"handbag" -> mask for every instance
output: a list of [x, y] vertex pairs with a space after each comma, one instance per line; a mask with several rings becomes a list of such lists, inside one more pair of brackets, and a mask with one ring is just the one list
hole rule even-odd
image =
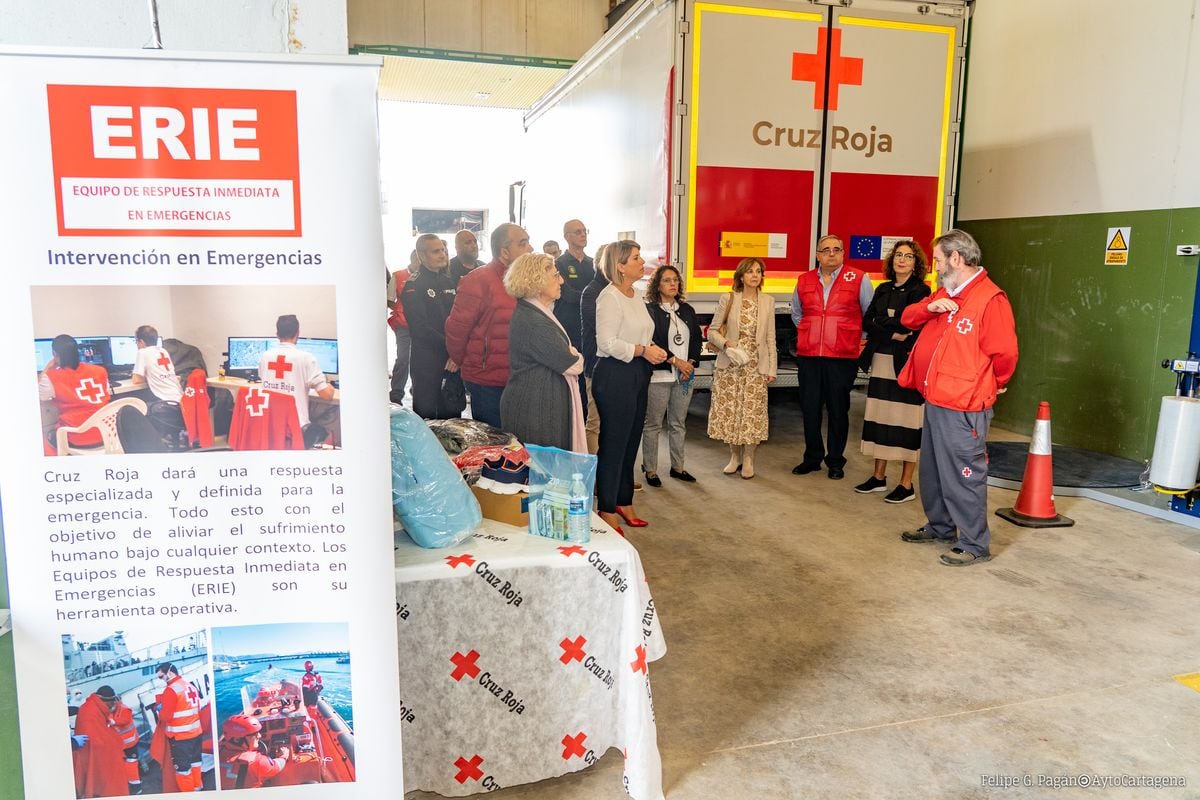
[[447, 415], [460, 416], [466, 407], [466, 397], [464, 384], [460, 372], [444, 372], [441, 388], [441, 412]]

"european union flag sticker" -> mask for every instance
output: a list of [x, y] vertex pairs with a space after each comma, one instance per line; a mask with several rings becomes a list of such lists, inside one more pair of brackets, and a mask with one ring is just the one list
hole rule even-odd
[[882, 259], [882, 236], [851, 236], [849, 257], [857, 259]]

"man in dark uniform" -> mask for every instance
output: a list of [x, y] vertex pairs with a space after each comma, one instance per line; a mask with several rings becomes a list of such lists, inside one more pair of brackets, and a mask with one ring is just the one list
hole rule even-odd
[[449, 261], [449, 273], [456, 283], [467, 274], [482, 264], [479, 258], [479, 248], [476, 236], [469, 230], [463, 229], [456, 233], [454, 241], [456, 256]]
[[588, 230], [580, 220], [571, 220], [564, 224], [563, 233], [568, 246], [568, 250], [556, 259], [555, 266], [564, 279], [560, 298], [555, 304], [555, 315], [566, 331], [573, 347], [579, 349], [581, 341], [581, 322], [580, 301], [583, 290], [592, 280], [595, 274], [593, 259], [584, 252], [588, 239]]
[[455, 373], [460, 368], [447, 355], [444, 330], [445, 322], [454, 304], [457, 280], [449, 273], [446, 243], [433, 234], [424, 234], [417, 239], [416, 247], [422, 270], [416, 276], [407, 281], [400, 296], [412, 341], [410, 369], [412, 383], [413, 409], [421, 418], [436, 419], [458, 416], [442, 402], [442, 383], [446, 373]]
[[[588, 239], [588, 230], [581, 220], [570, 220], [564, 224], [563, 233], [568, 249], [557, 258], [555, 264], [557, 269], [564, 279], [560, 298], [555, 304], [554, 313], [567, 333], [573, 347], [581, 351], [581, 299], [583, 291], [592, 281], [596, 274], [593, 259], [584, 252]], [[588, 414], [586, 402], [586, 379], [584, 375], [579, 375], [580, 396], [585, 398], [585, 419]]]

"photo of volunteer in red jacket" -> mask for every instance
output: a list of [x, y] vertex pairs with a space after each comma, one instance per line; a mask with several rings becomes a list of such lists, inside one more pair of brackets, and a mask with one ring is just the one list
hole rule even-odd
[[334, 286], [253, 285], [155, 286], [153, 285], [31, 287], [33, 337], [44, 456], [188, 453], [198, 450], [274, 450], [335, 449], [341, 446], [339, 364]]

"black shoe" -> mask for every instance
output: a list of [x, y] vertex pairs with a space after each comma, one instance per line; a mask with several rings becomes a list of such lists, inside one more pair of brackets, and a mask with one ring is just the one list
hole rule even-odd
[[911, 501], [915, 499], [915, 489], [911, 487], [905, 487], [901, 485], [897, 485], [884, 499], [886, 503], [895, 504], [899, 504]]
[[819, 462], [814, 464], [802, 463], [795, 466], [792, 470], [792, 474], [799, 475], [806, 475], [821, 469], [821, 465]]
[[829, 479], [838, 480], [843, 479], [845, 475], [844, 470], [840, 468], [830, 467], [828, 470], [828, 475]]
[[936, 536], [923, 525], [915, 531], [903, 531], [900, 537], [904, 542], [913, 543], [931, 543], [938, 542], [949, 543], [955, 541], [955, 537], [948, 537], [944, 538]]
[[658, 488], [662, 486], [661, 480], [655, 472], [645, 472], [646, 483], [652, 487]]
[[696, 482], [696, 478], [685, 470], [676, 470], [672, 468], [669, 472], [670, 477], [679, 480], [687, 482]]
[[855, 492], [865, 494], [886, 491], [887, 487], [887, 482], [885, 478], [877, 478], [872, 475], [864, 482], [854, 487]]
[[980, 555], [969, 552], [955, 546], [950, 552], [939, 555], [939, 560], [943, 565], [952, 566], [963, 566], [990, 561], [992, 556], [989, 553]]

